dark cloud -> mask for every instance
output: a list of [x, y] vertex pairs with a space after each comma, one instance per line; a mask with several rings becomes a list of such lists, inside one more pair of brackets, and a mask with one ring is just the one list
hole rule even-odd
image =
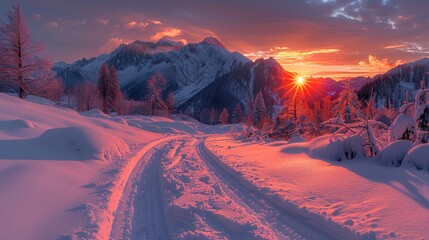
[[[69, 61], [96, 55], [113, 47], [117, 43], [137, 40], [155, 40], [165, 32], [180, 40], [191, 42], [198, 41], [206, 35], [216, 35], [230, 48], [255, 57], [274, 56], [294, 71], [301, 66], [319, 66], [311, 72], [333, 71], [332, 66], [339, 66], [342, 72], [346, 66], [355, 67], [350, 72], [360, 72], [364, 66], [358, 64], [368, 60], [370, 55], [377, 59], [387, 59], [388, 62], [411, 61], [428, 55], [429, 19], [427, 12], [429, 1], [423, 0], [292, 0], [235, 0], [202, 1], [186, 0], [177, 1], [167, 0], [148, 1], [128, 0], [118, 1], [108, 0], [104, 1], [98, 0], [87, 1], [29, 0], [21, 5], [35, 39], [42, 41], [46, 44], [46, 53], [55, 60], [64, 60]], [[0, 2], [0, 9], [8, 9], [14, 1], [6, 0]], [[291, 60], [290, 55], [300, 51], [304, 53], [303, 57]], [[288, 48], [288, 51], [269, 51], [277, 47]], [[331, 50], [331, 53], [317, 53], [321, 50]], [[372, 73], [377, 69], [367, 69]], [[371, 64], [367, 64], [365, 68], [370, 68]], [[322, 69], [326, 65], [330, 69]]]

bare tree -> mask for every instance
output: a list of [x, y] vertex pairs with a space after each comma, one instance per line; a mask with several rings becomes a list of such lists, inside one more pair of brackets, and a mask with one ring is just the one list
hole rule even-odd
[[115, 108], [118, 115], [126, 115], [130, 113], [131, 106], [133, 101], [132, 101], [125, 99], [124, 95], [120, 91], [118, 102], [117, 100], [117, 105]]
[[38, 80], [36, 77], [39, 78], [43, 77], [43, 70], [46, 69], [46, 62], [41, 60], [36, 56], [42, 49], [40, 44], [37, 44], [32, 41], [27, 27], [24, 20], [20, 5], [16, 3], [10, 11], [6, 13], [6, 17], [7, 21], [2, 23], [1, 31], [1, 35], [3, 35], [1, 45], [3, 45], [4, 56], [7, 60], [3, 72], [7, 72], [7, 77], [15, 82], [19, 89], [19, 97], [23, 98], [25, 94], [31, 92], [31, 86], [28, 82]]
[[116, 108], [118, 105], [118, 101], [120, 100], [121, 94], [119, 87], [118, 76], [116, 70], [113, 66], [109, 68], [105, 62], [101, 67], [97, 84], [97, 86], [99, 93], [101, 103], [101, 110], [106, 114], [110, 113], [111, 108]]
[[97, 94], [95, 94], [97, 90], [96, 86], [93, 84], [88, 82], [84, 82], [84, 83], [77, 85], [72, 89], [72, 93], [75, 97], [76, 101], [76, 110], [79, 111], [87, 111], [96, 107], [97, 107], [98, 103], [98, 98]]
[[167, 82], [167, 81], [161, 73], [157, 72], [152, 77], [147, 80], [147, 87], [149, 92], [147, 100], [151, 107], [151, 115], [155, 115], [157, 112], [162, 111], [168, 111], [168, 106], [165, 102], [162, 97], [162, 93]]
[[167, 105], [169, 112], [169, 114], [173, 114], [175, 111], [175, 101], [173, 92], [170, 92], [167, 96], [166, 103], [167, 101]]

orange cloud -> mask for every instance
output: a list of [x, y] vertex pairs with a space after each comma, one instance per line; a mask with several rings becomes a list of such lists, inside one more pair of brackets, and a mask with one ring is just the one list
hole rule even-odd
[[169, 29], [165, 29], [162, 31], [157, 33], [150, 37], [152, 41], [157, 41], [163, 37], [166, 36], [172, 38], [174, 38], [178, 36], [182, 35], [182, 31], [180, 29], [172, 28], [167, 28]]
[[390, 70], [390, 69], [399, 65], [403, 63], [403, 61], [402, 60], [398, 60], [394, 62], [390, 62], [387, 58], [382, 59], [378, 59], [377, 57], [370, 55], [369, 55], [367, 61], [360, 61], [358, 64], [363, 67], [368, 68], [373, 71], [378, 72], [384, 72]]
[[140, 28], [145, 28], [149, 26], [150, 25], [162, 25], [162, 22], [159, 20], [141, 21], [129, 20], [131, 21], [126, 22], [125, 26], [127, 29]]
[[384, 49], [392, 49], [403, 48], [407, 46], [406, 44], [400, 44], [396, 45], [389, 45], [384, 47]]
[[276, 47], [272, 48], [268, 51], [260, 51], [251, 53], [243, 54], [246, 56], [252, 59], [272, 57], [278, 60], [278, 61], [299, 60], [303, 60], [307, 57], [314, 55], [321, 54], [326, 54], [337, 53], [341, 51], [340, 49], [330, 48], [315, 49], [309, 50], [292, 50], [291, 51], [289, 47]]

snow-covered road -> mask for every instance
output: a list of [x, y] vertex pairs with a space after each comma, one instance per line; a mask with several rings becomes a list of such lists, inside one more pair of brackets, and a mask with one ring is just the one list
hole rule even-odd
[[112, 230], [110, 235], [111, 239], [180, 239], [199, 238], [222, 239], [332, 239], [341, 237], [345, 239], [339, 232], [335, 233], [320, 224], [277, 205], [264, 195], [256, 186], [250, 187], [228, 171], [218, 158], [204, 146], [205, 136], [185, 136], [174, 138], [168, 138], [159, 141], [157, 145], [146, 152], [135, 167], [126, 185], [113, 222]]

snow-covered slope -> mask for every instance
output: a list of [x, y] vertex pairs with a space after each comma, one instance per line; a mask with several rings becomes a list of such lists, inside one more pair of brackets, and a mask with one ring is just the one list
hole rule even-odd
[[[377, 106], [381, 107], [390, 105], [399, 108], [405, 100], [412, 101], [414, 95], [421, 86], [422, 79], [426, 87], [429, 86], [429, 75], [427, 74], [429, 66], [429, 58], [424, 58], [413, 62], [401, 65], [400, 65], [386, 72], [386, 73], [375, 76], [372, 81], [362, 87], [358, 93], [359, 98], [364, 99], [368, 99], [373, 88], [373, 95]], [[409, 99], [406, 99], [407, 95]]]
[[193, 122], [155, 117], [132, 116], [118, 117], [114, 115], [106, 115], [95, 109], [80, 114], [70, 109], [57, 107], [49, 100], [28, 96], [26, 101], [0, 92], [0, 239], [58, 239], [62, 237], [66, 239], [108, 239], [113, 221], [113, 215], [123, 194], [123, 190], [131, 172], [142, 156], [158, 139], [171, 135], [185, 135], [211, 133], [224, 133], [228, 131], [227, 127], [206, 126]]
[[372, 160], [362, 159], [355, 161], [336, 162], [334, 155], [342, 153], [343, 146], [337, 145], [331, 141], [330, 136], [323, 136], [308, 142], [289, 144], [285, 142], [276, 142], [264, 144], [234, 141], [224, 137], [209, 138], [204, 144], [216, 155], [217, 161], [230, 177], [254, 190], [264, 199], [264, 203], [270, 203], [295, 213], [309, 223], [313, 223], [332, 234], [330, 239], [426, 239], [429, 235], [427, 224], [429, 220], [429, 177], [427, 173], [427, 162], [428, 146], [422, 145], [409, 153], [405, 160], [411, 159], [421, 164], [423, 170], [419, 171], [413, 166], [400, 168], [381, 166]]

